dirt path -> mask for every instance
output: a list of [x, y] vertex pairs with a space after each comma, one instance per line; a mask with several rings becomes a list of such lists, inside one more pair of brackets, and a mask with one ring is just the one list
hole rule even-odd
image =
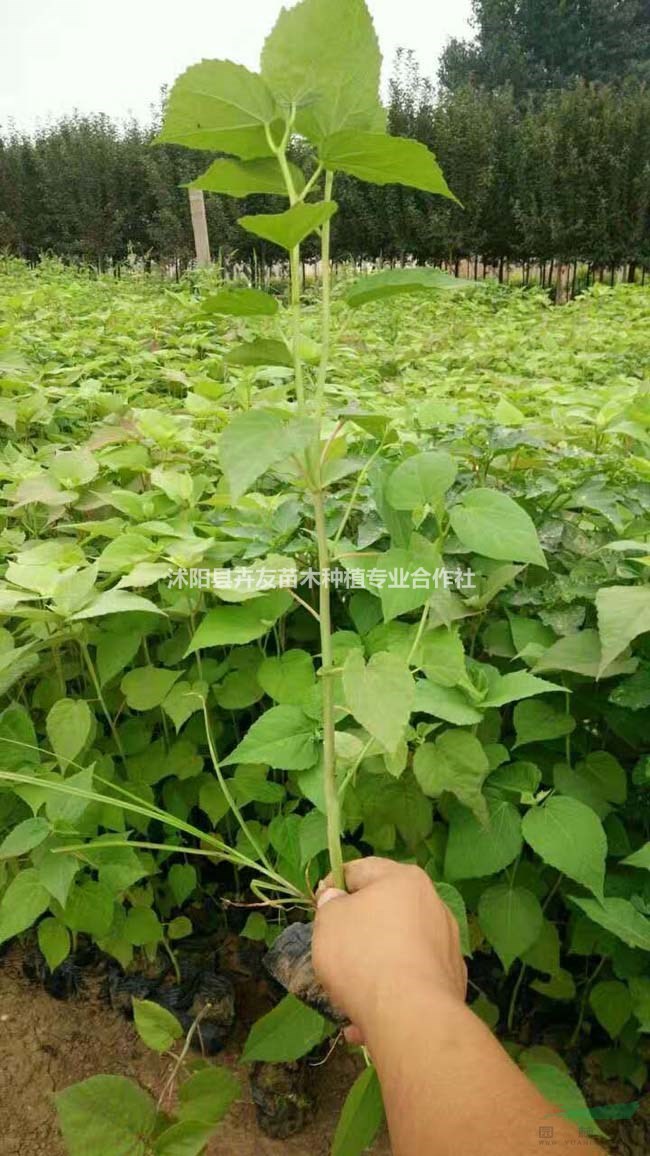
[[[51, 1094], [94, 1074], [115, 1074], [132, 1078], [157, 1097], [169, 1068], [166, 1061], [144, 1048], [130, 1023], [107, 1006], [91, 985], [85, 996], [65, 1002], [54, 1000], [39, 986], [29, 983], [23, 976], [18, 953], [14, 950], [0, 962], [0, 1156], [67, 1156], [58, 1132]], [[328, 1156], [339, 1109], [356, 1073], [355, 1060], [341, 1048], [327, 1065], [314, 1070], [310, 1078], [318, 1099], [313, 1121], [299, 1136], [283, 1141], [267, 1139], [257, 1127], [245, 1071], [241, 1071], [245, 1097], [232, 1110], [209, 1148], [209, 1156]], [[373, 1150], [373, 1156], [390, 1156], [388, 1145], [381, 1140]], [[233, 1063], [235, 1049], [229, 1050], [218, 1061]]]

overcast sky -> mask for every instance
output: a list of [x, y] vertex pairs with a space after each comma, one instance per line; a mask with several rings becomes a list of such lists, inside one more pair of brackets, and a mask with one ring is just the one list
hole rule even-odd
[[[0, 0], [0, 129], [12, 120], [18, 128], [30, 130], [39, 123], [77, 109], [83, 113], [104, 112], [119, 118], [131, 113], [144, 118], [163, 84], [170, 84], [182, 70], [203, 57], [226, 57], [256, 68], [263, 40], [283, 4], [278, 0], [161, 0]], [[427, 75], [434, 75], [439, 54], [450, 36], [467, 34], [470, 0], [368, 0], [376, 22], [388, 72], [397, 47], [414, 48]]]

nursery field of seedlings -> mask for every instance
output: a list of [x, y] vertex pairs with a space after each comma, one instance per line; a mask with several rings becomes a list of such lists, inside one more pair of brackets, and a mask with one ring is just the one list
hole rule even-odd
[[[45, 261], [34, 271], [8, 260], [0, 267], [0, 558], [0, 947], [19, 939], [28, 976], [59, 996], [74, 995], [91, 971], [114, 1008], [133, 1016], [141, 1040], [170, 1061], [159, 1099], [121, 1074], [102, 1072], [54, 1091], [60, 1128], [68, 1156], [202, 1156], [243, 1088], [238, 1074], [214, 1058], [244, 1020], [240, 1071], [249, 1073], [260, 1127], [283, 1140], [304, 1124], [303, 1061], [328, 1063], [342, 1024], [309, 973], [314, 888], [328, 872], [342, 889], [346, 860], [372, 854], [420, 865], [453, 915], [469, 970], [469, 1000], [556, 1112], [625, 1153], [647, 1150], [650, 964], [650, 292], [637, 286], [597, 287], [563, 308], [538, 292], [460, 281], [432, 267], [404, 267], [331, 283], [329, 258], [337, 173], [453, 198], [434, 155], [416, 140], [387, 135], [379, 96], [380, 52], [365, 0], [304, 0], [280, 16], [264, 47], [260, 74], [226, 61], [202, 61], [180, 76], [170, 93], [158, 141], [221, 154], [193, 184], [221, 196], [284, 196], [284, 211], [242, 216], [240, 227], [287, 253], [288, 283], [268, 294], [202, 270], [175, 286], [146, 276], [100, 277]], [[360, 1071], [332, 1129], [331, 1156], [361, 1156], [381, 1131], [385, 1109], [371, 1055], [359, 1048]], [[318, 289], [301, 284], [301, 243], [316, 235], [323, 273]], [[241, 977], [266, 994], [265, 1014], [255, 1019]], [[303, 170], [295, 164], [295, 137], [308, 141]]]
[[[648, 408], [650, 293], [636, 288], [598, 289], [565, 307], [551, 307], [543, 295], [495, 287], [349, 308], [344, 284], [333, 293], [333, 348], [321, 445], [328, 472], [324, 514], [330, 548], [337, 775], [345, 856], [375, 853], [417, 862], [427, 870], [460, 922], [474, 1008], [503, 1036], [548, 1094], [566, 1095], [568, 1065], [579, 1084], [587, 1063], [628, 1083], [631, 1102], [645, 1085], [650, 1004], [649, 755], [650, 651]], [[271, 944], [286, 920], [281, 901], [309, 905], [309, 889], [327, 869], [327, 810], [323, 785], [317, 532], [306, 485], [280, 434], [293, 418], [292, 368], [231, 366], [227, 355], [247, 341], [277, 341], [278, 319], [225, 318], [213, 310], [219, 289], [211, 273], [173, 288], [148, 278], [99, 279], [49, 264], [34, 272], [15, 263], [2, 270], [2, 714], [0, 718], [2, 939], [37, 940], [48, 972], [63, 975], [68, 958], [93, 943], [120, 969], [137, 976], [231, 924], [251, 940]], [[293, 1061], [336, 1029], [289, 997], [250, 1033], [245, 1060]], [[243, 414], [277, 422], [277, 430], [231, 466], [226, 431]], [[223, 900], [253, 902], [252, 888], [281, 906], [224, 909]], [[306, 349], [319, 329], [319, 306], [305, 307]], [[258, 590], [285, 572], [296, 569], [297, 585]], [[399, 571], [420, 573], [413, 588], [399, 586]], [[229, 1076], [223, 1106], [238, 1093]], [[369, 1102], [369, 1128], [380, 1121]]]

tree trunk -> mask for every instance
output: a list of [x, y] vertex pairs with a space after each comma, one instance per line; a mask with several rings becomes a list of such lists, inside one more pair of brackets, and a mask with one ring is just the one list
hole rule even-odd
[[196, 262], [199, 267], [208, 267], [211, 263], [211, 256], [204, 196], [203, 189], [189, 189], [190, 206], [196, 253]]

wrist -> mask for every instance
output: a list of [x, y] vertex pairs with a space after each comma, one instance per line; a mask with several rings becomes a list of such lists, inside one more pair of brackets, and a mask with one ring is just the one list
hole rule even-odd
[[386, 1036], [394, 1037], [403, 1031], [408, 1034], [414, 1027], [421, 1026], [423, 1018], [427, 1021], [433, 1036], [437, 1034], [446, 1036], [454, 1032], [466, 1017], [474, 1018], [464, 1001], [450, 985], [439, 983], [429, 975], [421, 972], [388, 976], [367, 988], [355, 1018], [355, 1026], [359, 1027], [371, 1050], [373, 1041]]

